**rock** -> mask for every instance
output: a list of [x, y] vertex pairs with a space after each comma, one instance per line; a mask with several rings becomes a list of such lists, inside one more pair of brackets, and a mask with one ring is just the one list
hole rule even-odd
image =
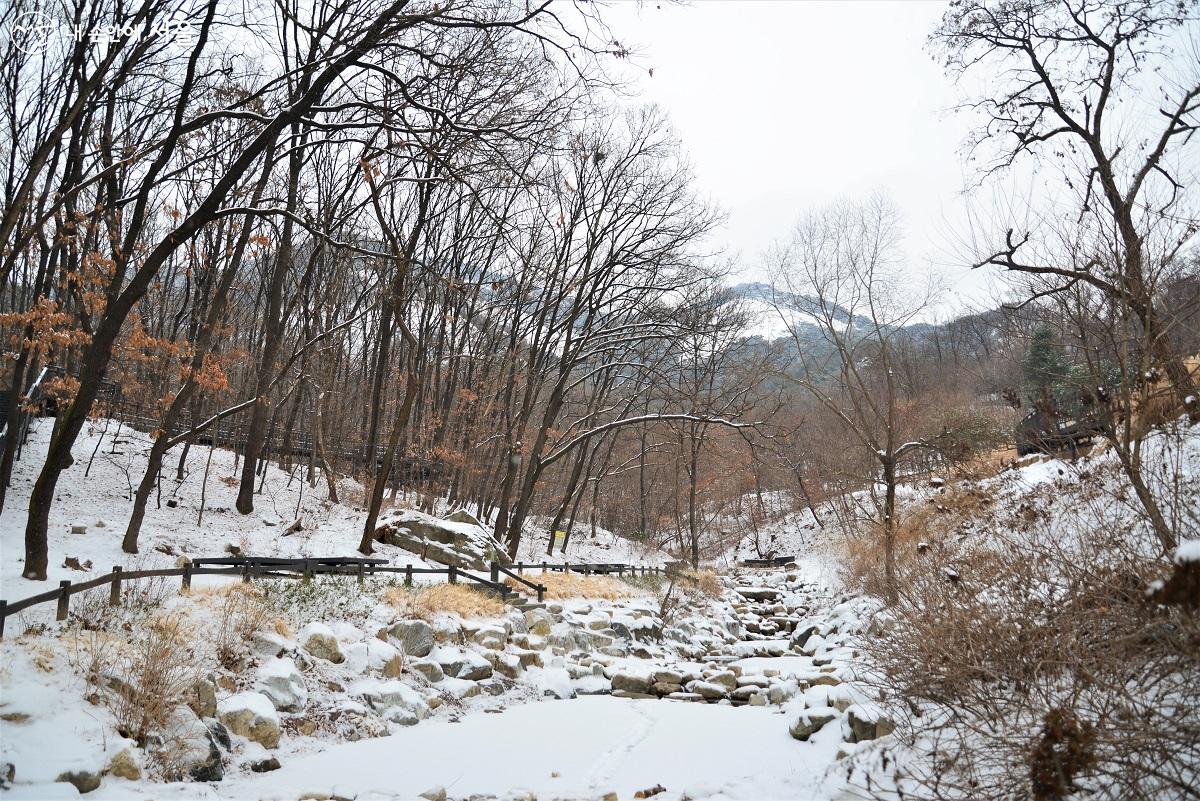
[[492, 665], [495, 672], [506, 677], [514, 679], [518, 677], [522, 670], [521, 662], [518, 656], [514, 654], [497, 651], [487, 651], [483, 655]]
[[809, 680], [809, 686], [819, 686], [823, 685], [828, 686], [836, 686], [841, 684], [841, 680], [835, 676], [827, 674], [823, 674], [815, 677]]
[[160, 762], [172, 767], [166, 778], [171, 781], [181, 780], [186, 776], [195, 781], [206, 782], [220, 781], [223, 777], [223, 767], [221, 753], [210, 729], [186, 706], [175, 707], [168, 717], [161, 734], [154, 738], [154, 743]]
[[250, 768], [252, 772], [260, 773], [269, 772], [280, 769], [281, 765], [279, 761], [276, 757], [271, 757], [251, 763]]
[[[72, 784], [81, 795], [96, 790], [101, 784], [101, 775], [97, 772], [79, 770], [64, 772], [57, 777], [56, 781]], [[81, 532], [75, 532], [73, 527], [73, 533], [85, 533], [87, 527], [79, 527], [85, 530]]]
[[767, 697], [761, 692], [757, 692], [749, 698], [749, 706], [766, 706], [768, 702]]
[[525, 617], [528, 633], [544, 637], [550, 635], [553, 627], [554, 621], [553, 617], [545, 609], [531, 609], [525, 613]]
[[687, 688], [690, 692], [698, 694], [706, 699], [715, 700], [725, 697], [728, 691], [725, 686], [706, 681], [694, 681], [689, 683]]
[[436, 786], [419, 794], [419, 797], [428, 801], [447, 801], [447, 792], [445, 788], [440, 786]]
[[613, 690], [611, 694], [614, 698], [637, 699], [655, 699], [659, 697], [650, 693], [645, 693], [627, 690]]
[[493, 670], [491, 663], [477, 653], [449, 647], [439, 647], [429, 657], [437, 662], [446, 676], [473, 681], [489, 678], [492, 674]]
[[245, 737], [267, 748], [277, 747], [280, 735], [279, 718], [271, 701], [266, 695], [256, 692], [242, 692], [221, 701], [218, 706], [218, 718], [234, 734]]
[[732, 671], [722, 671], [711, 676], [706, 680], [721, 687], [727, 692], [731, 692], [738, 686], [737, 677]]
[[313, 656], [334, 663], [342, 663], [344, 659], [332, 629], [320, 623], [308, 623], [298, 634], [298, 638], [303, 648]]
[[425, 558], [449, 565], [478, 570], [486, 570], [490, 561], [494, 559], [504, 564], [510, 564], [505, 550], [478, 521], [443, 520], [412, 510], [396, 509], [382, 516], [375, 530], [376, 539], [408, 550]]
[[272, 657], [281, 656], [291, 645], [286, 639], [274, 632], [268, 631], [258, 631], [251, 635], [250, 644], [250, 649], [253, 654], [262, 657]]
[[389, 660], [400, 655], [400, 651], [388, 642], [382, 641], [377, 638], [368, 638], [363, 641], [344, 646], [342, 652], [345, 658], [345, 666], [355, 673], [364, 673], [370, 670], [382, 670]]
[[[87, 525], [83, 524], [71, 524], [71, 533], [74, 534], [83, 535], [87, 533]], [[99, 777], [96, 777], [96, 787], [99, 783]], [[71, 783], [80, 786], [76, 782], [72, 781]], [[81, 792], [87, 792], [91, 790], [81, 790]], [[89, 775], [91, 774], [83, 773], [79, 775]], [[95, 789], [95, 787], [91, 787], [90, 789]], [[66, 780], [59, 779], [62, 781], [68, 781]]]
[[702, 702], [705, 700], [703, 696], [697, 693], [683, 692], [678, 692], [667, 696], [667, 700], [694, 702]]
[[683, 691], [682, 685], [678, 683], [656, 681], [651, 686], [651, 692], [660, 696], [664, 696]]
[[449, 522], [470, 524], [479, 527], [483, 525], [474, 515], [464, 509], [459, 509], [447, 515], [444, 519]]
[[428, 716], [430, 711], [423, 697], [418, 691], [398, 680], [381, 681], [372, 679], [365, 679], [354, 683], [347, 689], [350, 694], [362, 697], [372, 708], [383, 712], [386, 719], [401, 725], [411, 725]]
[[0, 787], [7, 790], [11, 785], [15, 778], [15, 766], [10, 762], [0, 763]]
[[843, 727], [844, 738], [847, 742], [856, 743], [875, 739], [891, 733], [895, 730], [895, 725], [892, 720], [879, 714], [876, 710], [869, 710], [855, 704], [847, 709]]
[[439, 664], [427, 659], [410, 662], [408, 667], [415, 672], [423, 676], [430, 682], [437, 682], [442, 681], [445, 677], [444, 672]]
[[127, 746], [116, 753], [110, 760], [106, 770], [108, 774], [133, 781], [139, 780], [142, 775], [141, 765], [136, 750], [132, 747]]
[[684, 674], [675, 670], [665, 669], [655, 670], [653, 677], [654, 682], [659, 683], [684, 684]]
[[824, 726], [837, 717], [837, 712], [831, 707], [818, 707], [805, 710], [798, 715], [789, 728], [789, 733], [797, 740], [806, 741]]
[[524, 649], [514, 649], [509, 652], [517, 657], [522, 668], [537, 667], [543, 667], [544, 661], [541, 653], [537, 651]]
[[201, 718], [210, 718], [215, 716], [217, 708], [216, 685], [210, 678], [202, 678], [193, 685], [191, 696], [188, 700], [188, 706]]
[[761, 687], [763, 688], [768, 687], [770, 683], [768, 679], [765, 675], [755, 674], [745, 675], [737, 677], [737, 687], [752, 686]]
[[400, 642], [401, 651], [408, 656], [421, 657], [427, 656], [432, 650], [435, 644], [435, 637], [433, 628], [426, 622], [419, 620], [404, 620], [396, 623], [389, 630], [390, 635]]
[[404, 666], [404, 657], [398, 654], [387, 661], [384, 665], [381, 670], [382, 675], [387, 678], [398, 678], [402, 675]]
[[292, 658], [272, 658], [259, 669], [255, 689], [267, 696], [276, 709], [283, 711], [298, 712], [308, 704], [308, 693], [303, 679]]
[[507, 640], [507, 634], [503, 629], [493, 626], [487, 626], [475, 632], [472, 638], [474, 641], [485, 648], [493, 650], [501, 650], [505, 647]]
[[777, 600], [781, 597], [781, 592], [776, 589], [768, 587], [736, 587], [735, 592], [747, 599], [753, 601], [762, 601], [773, 602]]
[[643, 694], [649, 694], [653, 683], [651, 677], [627, 672], [618, 672], [612, 676], [612, 685], [614, 692], [621, 691]]

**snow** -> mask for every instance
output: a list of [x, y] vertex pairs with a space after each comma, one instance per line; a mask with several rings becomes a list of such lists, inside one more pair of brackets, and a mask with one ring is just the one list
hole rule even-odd
[[1174, 553], [1174, 560], [1176, 564], [1182, 565], [1186, 563], [1200, 562], [1200, 539], [1187, 539], [1180, 542]]
[[[214, 787], [201, 784], [103, 786], [89, 796], [97, 798], [182, 799], [254, 798], [267, 801], [299, 798], [308, 793], [335, 793], [342, 797], [410, 799], [431, 788], [443, 785], [454, 798], [486, 793], [510, 798], [522, 792], [541, 798], [597, 798], [611, 791], [626, 799], [639, 790], [662, 784], [668, 791], [655, 797], [667, 801], [691, 799], [737, 799], [828, 798], [840, 784], [840, 772], [827, 773], [842, 743], [835, 726], [828, 726], [805, 744], [792, 739], [777, 709], [593, 697], [525, 704], [494, 715], [470, 715], [457, 722], [434, 719], [389, 736], [330, 746], [317, 753], [286, 762], [279, 771], [229, 778]], [[26, 798], [17, 787], [6, 795], [14, 801]]]

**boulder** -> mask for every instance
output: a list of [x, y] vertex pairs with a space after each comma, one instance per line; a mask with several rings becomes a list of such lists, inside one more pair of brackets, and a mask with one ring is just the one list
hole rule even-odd
[[409, 663], [408, 667], [415, 672], [421, 675], [431, 682], [437, 682], [441, 681], [445, 678], [445, 674], [440, 665], [435, 661], [428, 659], [423, 659]]
[[687, 687], [688, 691], [701, 695], [704, 699], [715, 700], [725, 697], [728, 692], [727, 688], [721, 685], [707, 681], [693, 681]]
[[707, 681], [722, 687], [727, 692], [732, 692], [738, 685], [737, 676], [731, 671], [723, 671], [709, 676]]
[[143, 776], [140, 761], [136, 749], [131, 746], [126, 746], [120, 750], [110, 759], [106, 770], [108, 774], [133, 781], [139, 780]]
[[427, 623], [420, 620], [404, 620], [396, 623], [389, 630], [389, 634], [399, 642], [402, 651], [408, 656], [421, 657], [427, 656], [433, 649], [435, 642], [434, 629]]
[[493, 559], [509, 565], [505, 550], [477, 520], [468, 520], [457, 514], [451, 516], [459, 519], [441, 519], [412, 510], [397, 509], [382, 516], [375, 530], [375, 539], [405, 549], [423, 558], [454, 566], [477, 570], [486, 570]]
[[492, 675], [493, 669], [491, 663], [477, 653], [450, 647], [440, 647], [431, 654], [431, 659], [439, 664], [446, 676], [473, 681], [488, 678]]
[[97, 772], [82, 770], [64, 772], [57, 777], [56, 781], [61, 782], [70, 783], [77, 789], [80, 794], [85, 794], [95, 790], [100, 786], [101, 780], [101, 774]]
[[507, 640], [507, 634], [503, 629], [495, 626], [485, 626], [474, 633], [472, 640], [487, 649], [496, 650], [501, 650], [505, 647]]
[[845, 741], [855, 743], [876, 739], [891, 733], [895, 730], [895, 723], [890, 719], [880, 714], [878, 710], [866, 708], [858, 705], [848, 707], [843, 723], [843, 733]]
[[279, 718], [271, 700], [264, 694], [257, 692], [242, 692], [221, 701], [218, 706], [218, 718], [234, 734], [245, 737], [267, 748], [275, 748], [278, 744], [280, 733]]
[[216, 715], [217, 704], [216, 693], [217, 688], [215, 682], [208, 678], [202, 678], [192, 687], [192, 695], [188, 704], [199, 718], [210, 718]]
[[506, 677], [516, 679], [522, 670], [520, 658], [514, 654], [490, 650], [482, 654], [492, 665], [494, 671], [499, 674]]
[[535, 608], [530, 610], [525, 613], [525, 619], [528, 633], [534, 635], [545, 637], [550, 635], [555, 621], [552, 615], [544, 609], [539, 609]]
[[836, 710], [830, 707], [818, 707], [803, 710], [790, 725], [789, 732], [793, 738], [803, 741], [807, 740], [824, 726], [838, 716]]
[[383, 718], [400, 725], [413, 725], [429, 715], [430, 710], [423, 697], [418, 691], [398, 680], [389, 680], [383, 681], [368, 679], [353, 683], [348, 689], [349, 694], [360, 696], [370, 706], [383, 714]]
[[653, 681], [651, 676], [626, 672], [618, 672], [611, 677], [613, 692], [621, 691], [643, 694], [650, 694]]
[[270, 659], [259, 669], [255, 689], [268, 697], [276, 709], [283, 711], [297, 712], [304, 708], [308, 701], [308, 693], [302, 676], [291, 658], [285, 657]]
[[382, 670], [391, 659], [401, 656], [399, 650], [389, 643], [376, 638], [369, 638], [343, 647], [342, 652], [345, 658], [345, 663], [348, 668], [356, 673], [362, 673], [372, 670]]
[[344, 658], [332, 629], [323, 624], [314, 622], [307, 625], [299, 632], [298, 638], [303, 648], [313, 656], [334, 663], [343, 663]]
[[174, 781], [187, 777], [200, 782], [220, 781], [223, 777], [223, 767], [221, 755], [217, 742], [210, 730], [187, 706], [178, 706], [169, 715], [161, 733], [155, 736], [150, 744], [156, 750], [162, 763], [173, 767], [166, 779]]

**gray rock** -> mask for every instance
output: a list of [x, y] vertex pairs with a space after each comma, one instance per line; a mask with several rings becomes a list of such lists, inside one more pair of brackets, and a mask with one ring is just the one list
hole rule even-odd
[[653, 682], [652, 677], [637, 674], [620, 672], [613, 675], [611, 680], [614, 693], [621, 691], [643, 694], [650, 694]]
[[[64, 772], [57, 777], [56, 781], [69, 783], [75, 786], [75, 787], [81, 795], [95, 790], [100, 786], [101, 780], [101, 774], [98, 772], [81, 770]], [[79, 527], [84, 529], [85, 532], [87, 527]]]
[[413, 553], [444, 564], [477, 570], [486, 570], [490, 561], [494, 559], [504, 564], [510, 564], [505, 550], [477, 520], [443, 520], [412, 510], [396, 510], [382, 517], [376, 528], [375, 539], [408, 550]]
[[895, 725], [892, 720], [884, 716], [868, 714], [855, 705], [848, 709], [845, 720], [845, 738], [847, 742], [856, 743], [876, 739], [891, 733], [895, 730]]
[[836, 711], [831, 708], [817, 708], [803, 711], [793, 722], [788, 730], [791, 736], [797, 740], [806, 741], [824, 726], [836, 718]]
[[396, 623], [389, 630], [389, 634], [399, 642], [404, 653], [409, 656], [420, 657], [428, 656], [435, 644], [435, 637], [433, 628], [426, 622], [419, 620], [404, 620]]
[[724, 671], [711, 676], [706, 680], [721, 687], [727, 692], [731, 692], [737, 688], [737, 676], [731, 671]]
[[417, 673], [423, 676], [430, 682], [437, 682], [445, 679], [445, 674], [440, 665], [434, 661], [428, 660], [420, 660], [409, 663], [408, 667]]

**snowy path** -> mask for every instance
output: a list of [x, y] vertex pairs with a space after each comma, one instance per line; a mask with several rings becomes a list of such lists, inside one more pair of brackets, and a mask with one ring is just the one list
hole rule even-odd
[[[501, 714], [473, 714], [456, 723], [436, 719], [390, 736], [329, 747], [320, 752], [291, 760], [275, 773], [230, 778], [218, 785], [181, 784], [145, 788], [156, 799], [230, 798], [295, 799], [307, 793], [322, 793], [361, 799], [415, 799], [423, 791], [442, 785], [454, 798], [479, 793], [504, 797], [532, 791], [538, 798], [597, 797], [611, 791], [628, 800], [635, 791], [661, 784], [669, 791], [655, 798], [672, 801], [684, 795], [694, 799], [792, 799], [830, 798], [829, 788], [821, 788], [827, 767], [832, 764], [841, 739], [815, 737], [811, 743], [799, 743], [790, 737], [778, 710], [592, 696], [568, 701], [545, 701], [514, 707]], [[110, 782], [88, 797], [95, 799], [141, 797], [143, 788], [124, 782]]]

